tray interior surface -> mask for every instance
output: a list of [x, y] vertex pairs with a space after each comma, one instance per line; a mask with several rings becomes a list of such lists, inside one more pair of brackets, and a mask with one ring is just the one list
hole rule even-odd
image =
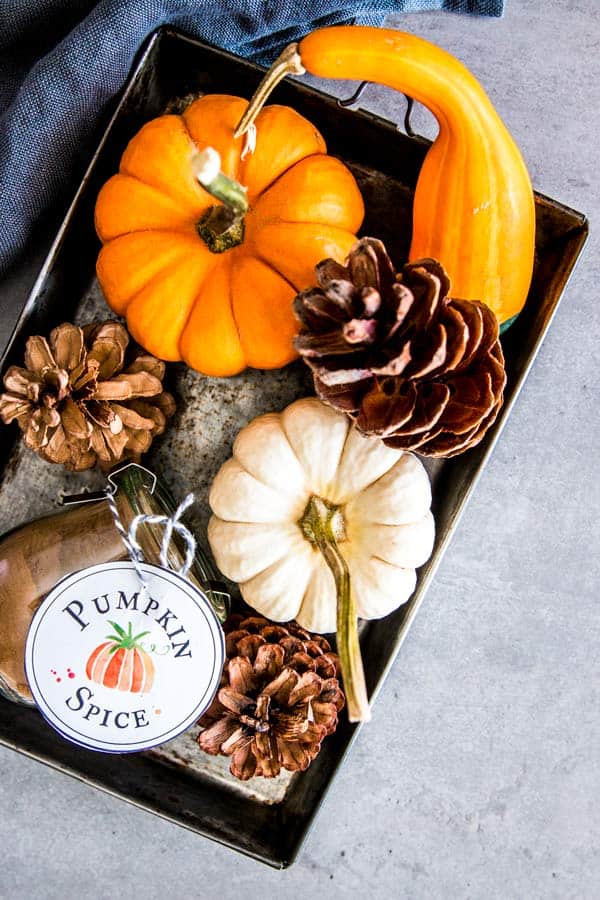
[[[147, 754], [112, 757], [81, 750], [57, 737], [35, 711], [0, 700], [0, 742], [270, 864], [281, 867], [291, 862], [332, 778], [357, 731], [342, 715], [339, 727], [306, 773], [240, 784], [227, 773], [227, 761], [207, 757], [196, 748], [193, 731]], [[143, 122], [162, 112], [173, 100], [203, 91], [250, 96], [262, 73], [256, 66], [165, 29], [153, 36], [141, 56], [118, 107], [20, 321], [3, 364], [19, 363], [27, 335], [46, 332], [68, 318], [82, 323], [109, 315], [93, 272], [99, 245], [93, 229], [93, 206], [100, 186], [116, 169], [125, 144]], [[536, 268], [526, 308], [503, 339], [509, 379], [502, 416], [480, 446], [455, 460], [430, 464], [438, 540], [430, 562], [420, 571], [417, 590], [409, 602], [383, 621], [364, 624], [361, 637], [369, 693], [374, 696], [402, 643], [466, 502], [537, 351], [588, 231], [584, 216], [537, 195]], [[163, 475], [177, 498], [194, 489], [197, 500], [190, 520], [198, 535], [205, 535], [209, 511], [206, 500], [209, 483], [228, 454], [237, 431], [258, 414], [283, 407], [295, 398], [311, 392], [310, 376], [301, 362], [270, 373], [249, 371], [232, 379], [209, 379], [178, 365], [171, 366], [170, 386], [179, 401], [175, 421], [147, 456], [147, 462]], [[371, 115], [339, 108], [334, 99], [291, 82], [280, 86], [273, 100], [293, 106], [315, 123], [326, 137], [329, 152], [350, 164], [363, 192], [368, 213], [361, 232], [383, 238], [397, 264], [406, 258], [410, 241], [412, 193], [428, 143], [401, 135], [395, 126]], [[59, 491], [73, 492], [102, 483], [98, 473], [70, 474], [48, 465], [24, 449], [15, 428], [4, 432], [0, 452], [0, 534], [17, 524], [54, 510]]]

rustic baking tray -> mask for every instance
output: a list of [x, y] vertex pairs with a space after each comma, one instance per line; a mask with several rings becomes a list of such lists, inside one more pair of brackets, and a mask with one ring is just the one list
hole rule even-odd
[[[123, 799], [274, 866], [291, 864], [334, 776], [359, 729], [342, 715], [340, 725], [306, 773], [240, 784], [227, 773], [227, 762], [201, 754], [191, 733], [147, 754], [112, 756], [85, 751], [61, 739], [34, 710], [0, 699], [0, 742]], [[146, 42], [30, 296], [0, 366], [21, 361], [26, 337], [44, 332], [70, 318], [82, 323], [108, 314], [93, 274], [99, 245], [93, 227], [93, 208], [100, 186], [115, 171], [126, 143], [142, 124], [185, 96], [206, 91], [250, 96], [263, 72], [256, 66], [166, 28], [154, 33]], [[369, 692], [373, 700], [398, 652], [471, 493], [501, 431], [546, 332], [587, 235], [586, 217], [542, 195], [536, 195], [537, 229], [535, 273], [525, 309], [503, 338], [508, 380], [504, 409], [483, 443], [456, 459], [427, 466], [432, 477], [437, 536], [434, 554], [420, 572], [417, 590], [409, 602], [384, 620], [365, 624], [360, 634]], [[302, 362], [272, 373], [248, 372], [231, 379], [207, 379], [179, 365], [169, 368], [180, 411], [173, 426], [148, 455], [146, 462], [161, 472], [178, 498], [192, 488], [198, 497], [192, 522], [202, 537], [208, 516], [207, 489], [239, 429], [259, 413], [280, 408], [311, 389]], [[341, 108], [334, 99], [291, 81], [280, 86], [272, 100], [291, 105], [314, 122], [326, 138], [330, 153], [343, 158], [355, 173], [365, 197], [367, 214], [362, 232], [383, 238], [397, 264], [405, 258], [410, 240], [412, 194], [428, 143], [402, 134], [390, 123], [367, 113]], [[46, 464], [22, 447], [17, 428], [3, 429], [0, 447], [0, 533], [28, 519], [53, 511], [60, 491], [77, 492], [85, 485], [98, 487], [98, 473], [72, 474]]]

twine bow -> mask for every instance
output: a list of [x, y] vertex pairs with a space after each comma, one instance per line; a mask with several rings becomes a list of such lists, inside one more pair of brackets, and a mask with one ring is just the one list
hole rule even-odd
[[179, 569], [174, 571], [185, 577], [193, 562], [196, 549], [196, 542], [195, 538], [188, 528], [180, 520], [181, 516], [194, 501], [194, 494], [190, 492], [179, 505], [172, 516], [153, 514], [139, 514], [135, 516], [130, 525], [128, 536], [130, 543], [138, 555], [142, 557], [142, 549], [136, 538], [138, 528], [140, 524], [151, 524], [164, 525], [164, 532], [161, 544], [160, 557], [161, 565], [165, 568], [170, 568], [167, 555], [174, 531], [180, 535], [185, 545], [185, 558]]
[[[152, 524], [165, 526], [161, 543], [160, 556], [160, 563], [164, 568], [169, 569], [185, 577], [193, 563], [196, 550], [196, 542], [195, 538], [188, 528], [180, 521], [182, 515], [194, 501], [193, 493], [188, 494], [178, 507], [172, 516], [156, 514], [139, 514], [135, 516], [127, 531], [123, 525], [114, 498], [113, 492], [109, 487], [106, 492], [106, 497], [116, 527], [127, 550], [144, 590], [147, 591], [147, 578], [140, 565], [144, 562], [143, 550], [137, 539], [137, 532], [140, 524]], [[185, 546], [185, 558], [178, 570], [169, 565], [168, 552], [174, 531], [181, 536]]]

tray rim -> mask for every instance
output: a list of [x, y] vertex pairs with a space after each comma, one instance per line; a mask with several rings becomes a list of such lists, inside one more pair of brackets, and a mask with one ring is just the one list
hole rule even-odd
[[[556, 313], [587, 239], [588, 223], [584, 214], [539, 192], [534, 192], [537, 205], [555, 208], [577, 218], [580, 224], [573, 227], [574, 246], [567, 263], [563, 266], [558, 297], [542, 330], [537, 332], [525, 366], [513, 384], [511, 395], [505, 404], [491, 434], [486, 439], [483, 451], [461, 497], [452, 514], [443, 539], [435, 548], [435, 557], [419, 581], [414, 597], [406, 603], [407, 612], [395, 637], [391, 651], [370, 695], [371, 703], [375, 700], [397, 657], [469, 501], [518, 397]], [[140, 47], [110, 117], [106, 122], [83, 175], [71, 201], [0, 358], [0, 371], [3, 369], [15, 343], [25, 328], [40, 292], [61, 248], [80, 198], [92, 175], [97, 161], [111, 135], [112, 130], [158, 42], [164, 36], [184, 41], [200, 48], [204, 48], [236, 61], [249, 62], [208, 43], [191, 37], [173, 27], [163, 25], [148, 35]], [[116, 788], [43, 753], [23, 746], [0, 733], [0, 744], [127, 802], [275, 868], [285, 868], [295, 859], [308, 832], [312, 827], [338, 770], [350, 751], [362, 726], [356, 724], [350, 728], [349, 738], [316, 806], [304, 820], [293, 846], [285, 857], [256, 852], [189, 822], [140, 798], [133, 797]], [[387, 119], [360, 108], [357, 113], [376, 123], [390, 125]], [[311, 86], [297, 85], [309, 93], [330, 100], [332, 96]], [[410, 139], [427, 146], [432, 142], [417, 136]], [[251, 63], [259, 71], [264, 67]]]

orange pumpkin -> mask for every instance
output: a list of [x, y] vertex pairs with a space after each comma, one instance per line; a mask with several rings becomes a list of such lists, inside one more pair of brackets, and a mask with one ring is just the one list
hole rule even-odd
[[[248, 103], [244, 99], [222, 95], [206, 95], [192, 103], [181, 115], [164, 115], [144, 125], [124, 151], [119, 172], [102, 187], [96, 206], [96, 229], [104, 245], [98, 259], [97, 274], [108, 303], [117, 314], [125, 316], [130, 333], [146, 350], [165, 360], [181, 360], [207, 375], [233, 375], [246, 367], [279, 368], [297, 356], [291, 343], [297, 329], [292, 303], [295, 293], [313, 284], [315, 263], [328, 256], [343, 261], [354, 241], [364, 213], [362, 198], [352, 174], [340, 161], [327, 155], [325, 141], [313, 125], [290, 108], [272, 105], [262, 110], [256, 121], [257, 139], [255, 151], [241, 158], [245, 140], [232, 134]], [[249, 204], [240, 243], [218, 253], [197, 230], [216, 203], [193, 175], [192, 159], [198, 150], [210, 146], [219, 151], [223, 173], [246, 187]]]
[[114, 622], [109, 622], [115, 630], [115, 635], [108, 635], [108, 641], [97, 646], [89, 656], [86, 666], [86, 675], [92, 681], [106, 687], [134, 693], [148, 692], [152, 687], [154, 679], [155, 669], [151, 656], [138, 644], [140, 639], [149, 631], [133, 636], [131, 622], [127, 632]]

